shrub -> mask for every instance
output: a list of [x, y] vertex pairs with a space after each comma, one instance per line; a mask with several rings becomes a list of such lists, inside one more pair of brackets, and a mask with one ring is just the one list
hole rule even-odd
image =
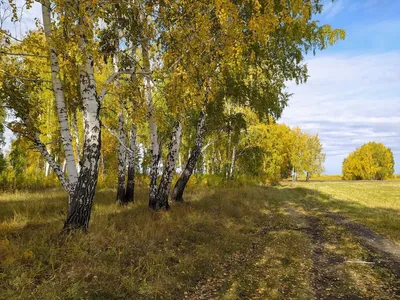
[[342, 171], [344, 180], [382, 180], [391, 178], [394, 172], [394, 161], [393, 154], [390, 148], [385, 147], [382, 143], [369, 142], [351, 153], [343, 162]]

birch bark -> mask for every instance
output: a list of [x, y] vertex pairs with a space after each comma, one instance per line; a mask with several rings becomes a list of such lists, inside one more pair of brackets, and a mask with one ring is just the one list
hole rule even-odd
[[73, 133], [75, 141], [76, 155], [76, 164], [77, 172], [79, 175], [80, 169], [80, 163], [81, 151], [81, 147], [79, 137], [78, 124], [77, 120], [76, 111], [73, 113], [72, 120], [72, 125]]
[[60, 78], [60, 69], [56, 49], [51, 44], [51, 21], [50, 2], [45, 0], [42, 6], [42, 13], [44, 30], [47, 42], [50, 46], [50, 63], [52, 78], [52, 86], [56, 101], [56, 108], [60, 129], [61, 138], [65, 155], [69, 184], [71, 188], [68, 190], [73, 191], [78, 179], [78, 175], [75, 163], [74, 152], [72, 142], [71, 132], [69, 127], [63, 87]]
[[130, 150], [131, 150], [128, 154], [128, 163], [127, 182], [125, 199], [125, 203], [134, 202], [134, 191], [135, 169], [135, 165], [136, 143], [136, 125], [132, 124], [130, 132]]
[[46, 147], [40, 139], [38, 134], [36, 134], [34, 138], [34, 142], [36, 147], [41, 154], [45, 159], [48, 164], [53, 170], [56, 175], [64, 188], [70, 195], [71, 192], [69, 183], [62, 170], [61, 167], [54, 159], [50, 154]]
[[184, 190], [191, 176], [201, 153], [204, 140], [205, 130], [205, 125], [206, 115], [205, 111], [201, 111], [200, 114], [197, 126], [195, 146], [192, 151], [185, 167], [174, 187], [172, 196], [173, 200], [179, 202], [183, 202], [183, 196]]
[[168, 148], [168, 154], [166, 159], [163, 173], [159, 187], [157, 193], [156, 200], [151, 207], [156, 210], [166, 210], [169, 208], [168, 199], [172, 181], [173, 174], [175, 169], [180, 147], [180, 142], [181, 138], [182, 130], [181, 122], [178, 122], [174, 128], [172, 133], [171, 140], [170, 144]]
[[118, 175], [117, 198], [117, 202], [122, 205], [125, 204], [125, 180], [126, 158], [126, 139], [127, 141], [125, 130], [125, 120], [124, 115], [123, 106], [120, 102], [120, 110], [118, 118], [118, 134], [120, 143], [118, 147]]
[[[126, 142], [127, 138], [125, 130], [125, 126], [124, 107], [122, 100], [120, 96], [118, 96], [119, 107], [118, 122], [118, 136], [119, 142], [118, 151], [118, 172], [117, 177], [118, 175], [117, 196], [117, 202], [122, 205], [126, 204], [125, 201], [125, 180], [126, 158]], [[114, 73], [119, 73], [119, 57], [117, 53], [113, 57], [113, 61]], [[115, 44], [115, 49], [119, 50], [119, 39], [116, 39]], [[114, 84], [118, 89], [119, 83], [118, 78]], [[116, 33], [118, 36], [118, 31]]]
[[84, 134], [84, 141], [81, 168], [78, 181], [71, 201], [67, 218], [64, 225], [64, 231], [69, 231], [79, 229], [87, 230], [90, 218], [94, 196], [98, 178], [98, 166], [100, 154], [101, 142], [101, 125], [99, 116], [100, 108], [100, 102], [96, 92], [96, 84], [94, 76], [94, 60], [90, 53], [86, 53], [86, 42], [84, 34], [82, 34], [79, 43], [79, 47], [82, 52], [87, 54], [84, 66], [80, 69], [80, 91], [83, 104]]
[[[160, 159], [160, 150], [157, 132], [157, 126], [154, 117], [154, 110], [152, 94], [152, 85], [151, 80], [149, 76], [145, 76], [144, 79], [145, 95], [145, 99], [148, 110], [148, 120], [150, 132], [151, 150], [150, 175], [150, 183], [149, 202], [149, 206], [153, 207], [155, 205], [157, 193], [157, 185], [158, 167]], [[142, 41], [143, 68], [146, 73], [150, 73], [150, 62], [147, 41]]]

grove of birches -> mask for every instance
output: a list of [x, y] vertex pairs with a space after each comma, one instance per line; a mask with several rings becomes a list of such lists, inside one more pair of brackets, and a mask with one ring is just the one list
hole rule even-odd
[[[96, 187], [116, 187], [116, 202], [122, 205], [134, 202], [134, 185], [149, 186], [148, 202], [151, 210], [169, 210], [169, 201], [184, 201], [184, 191], [191, 177], [208, 177], [212, 180], [254, 180], [261, 184], [278, 182], [295, 174], [311, 177], [322, 172], [325, 157], [318, 137], [278, 122], [284, 109], [290, 104], [290, 92], [286, 87], [289, 82], [305, 83], [308, 76], [305, 55], [313, 55], [344, 38], [344, 31], [318, 22], [318, 15], [322, 10], [322, 0], [97, 0], [41, 0], [42, 16], [37, 19], [35, 28], [20, 36], [2, 28], [0, 32], [0, 127], [2, 147], [6, 126], [14, 133], [10, 151], [0, 155], [0, 184], [3, 189], [20, 189], [34, 187], [62, 186], [68, 195], [68, 207], [62, 232], [88, 229]], [[22, 21], [15, 2], [10, 0], [9, 18], [14, 22]], [[29, 10], [34, 0], [26, 0], [25, 8]]]

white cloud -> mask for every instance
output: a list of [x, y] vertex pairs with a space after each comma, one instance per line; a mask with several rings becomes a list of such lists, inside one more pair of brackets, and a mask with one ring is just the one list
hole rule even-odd
[[334, 17], [340, 13], [344, 8], [345, 6], [343, 0], [339, 0], [334, 2], [330, 1], [329, 1], [324, 4], [324, 8], [322, 14], [326, 19], [330, 19]]
[[[289, 83], [289, 92], [295, 93], [289, 102], [289, 106], [284, 112], [282, 121], [292, 126], [298, 126], [311, 133], [318, 133], [323, 144], [327, 157], [326, 169], [332, 173], [339, 173], [343, 157], [364, 143], [371, 141], [379, 141], [392, 148], [395, 155], [395, 159], [400, 165], [400, 53], [383, 53], [370, 55], [341, 55], [325, 56], [309, 59], [308, 64], [310, 78], [306, 84], [298, 86], [294, 83]], [[396, 172], [400, 172], [400, 168], [397, 168]]]

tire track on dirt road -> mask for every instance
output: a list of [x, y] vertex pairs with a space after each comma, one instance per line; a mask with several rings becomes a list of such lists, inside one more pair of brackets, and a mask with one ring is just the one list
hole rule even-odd
[[[324, 248], [326, 243], [331, 243], [324, 234], [325, 223], [330, 220], [334, 224], [343, 228], [351, 234], [359, 243], [364, 248], [368, 251], [368, 262], [360, 261], [355, 261], [356, 263], [365, 264], [371, 264], [372, 268], [382, 267], [391, 271], [395, 278], [393, 282], [400, 282], [400, 247], [364, 226], [336, 213], [318, 210], [302, 212], [293, 207], [289, 203], [285, 203], [285, 209], [290, 215], [299, 222], [298, 229], [308, 234], [313, 244], [312, 255], [313, 264], [312, 273], [314, 274], [312, 283], [316, 299], [335, 299], [340, 296], [332, 292], [346, 286], [346, 282], [338, 276], [336, 268], [343, 268], [343, 264], [348, 262], [343, 256], [337, 255], [333, 256], [327, 254]], [[389, 284], [388, 287], [382, 287], [386, 292], [390, 299], [399, 299], [400, 292], [397, 286]], [[371, 299], [367, 297], [365, 298], [358, 293], [344, 290], [339, 299]]]

